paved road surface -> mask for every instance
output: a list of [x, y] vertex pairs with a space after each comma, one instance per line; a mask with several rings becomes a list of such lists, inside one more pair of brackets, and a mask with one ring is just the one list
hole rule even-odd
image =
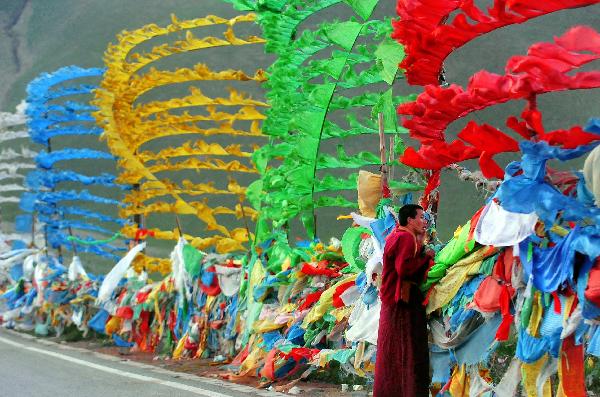
[[240, 397], [244, 396], [263, 397], [286, 396], [282, 394], [229, 383], [214, 379], [200, 377], [165, 370], [161, 368], [55, 343], [25, 335], [21, 335], [0, 328], [0, 396], [38, 397], [49, 396], [123, 397], [131, 396], [140, 397], [170, 396], [177, 397]]

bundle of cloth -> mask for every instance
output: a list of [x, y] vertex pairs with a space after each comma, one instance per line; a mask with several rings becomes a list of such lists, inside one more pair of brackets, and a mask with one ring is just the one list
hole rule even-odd
[[66, 268], [44, 250], [31, 249], [15, 250], [2, 256], [0, 267], [18, 266], [22, 269], [20, 278], [4, 280], [0, 303], [2, 326], [30, 331], [42, 336], [50, 334], [60, 336], [64, 329], [73, 324], [86, 336], [90, 330], [113, 339], [115, 345], [177, 358], [193, 358], [220, 355], [226, 358], [234, 356], [235, 349], [238, 289], [240, 285], [241, 262], [230, 256], [205, 254], [180, 240], [171, 254], [173, 272], [155, 283], [144, 273], [135, 273], [133, 265], [136, 257], [145, 247], [144, 243], [135, 246], [104, 276], [96, 277], [86, 272], [77, 256]]
[[[22, 276], [3, 287], [3, 325], [58, 333], [72, 322], [84, 331], [91, 329], [110, 336], [117, 345], [180, 359], [218, 357], [232, 377], [250, 375], [272, 382], [305, 377], [317, 369], [336, 367], [350, 374], [372, 379], [375, 365], [380, 304], [377, 275], [381, 274], [386, 236], [397, 226], [390, 200], [383, 199], [371, 218], [353, 213], [353, 223], [340, 240], [301, 242], [292, 246], [283, 232], [276, 232], [245, 256], [206, 254], [179, 239], [171, 254], [172, 273], [157, 282], [133, 270], [136, 255], [146, 247], [144, 243], [134, 246], [106, 276], [96, 278], [87, 274], [77, 259], [66, 268], [44, 252], [25, 249], [0, 258], [4, 267], [22, 263]], [[565, 149], [553, 147], [544, 142], [522, 142], [522, 160], [507, 165], [505, 178], [496, 192], [470, 220], [457, 229], [449, 243], [435, 247], [435, 258], [420, 286], [429, 323], [432, 381], [447, 395], [513, 395], [520, 386], [527, 395], [548, 395], [552, 388], [560, 388], [565, 395], [585, 395], [585, 357], [600, 357], [600, 331], [597, 324], [600, 313], [600, 217], [593, 177], [597, 151], [591, 154], [582, 174], [554, 170], [546, 165], [550, 159], [568, 160], [589, 153], [594, 146]], [[505, 363], [501, 374], [489, 371], [500, 357]], [[559, 384], [551, 385], [549, 380], [558, 372]]]
[[[334, 238], [328, 245], [317, 242], [304, 242], [292, 248], [283, 235], [279, 233], [264, 243], [250, 260], [240, 293], [241, 326], [240, 352], [228, 367], [233, 376], [254, 375], [261, 377], [266, 382], [278, 381], [291, 377], [304, 377], [317, 369], [327, 367], [333, 361], [350, 373], [364, 376], [373, 370], [374, 356], [374, 346], [363, 340], [353, 340], [346, 335], [355, 305], [361, 298], [361, 291], [366, 289], [364, 273], [359, 273], [354, 265], [349, 264], [344, 255], [344, 248], [349, 245]], [[372, 296], [371, 306], [376, 305], [378, 291], [374, 290]], [[354, 233], [353, 240], [360, 239], [362, 235]]]
[[[432, 338], [431, 351], [433, 379], [447, 395], [514, 395], [519, 385], [527, 396], [548, 395], [554, 389], [568, 395], [585, 395], [585, 355], [599, 357], [597, 320], [600, 313], [600, 286], [597, 274], [600, 268], [600, 210], [595, 204], [591, 186], [580, 173], [558, 172], [546, 166], [550, 159], [568, 160], [589, 152], [594, 146], [566, 150], [550, 146], [544, 142], [522, 142], [523, 160], [508, 165], [505, 178], [498, 190], [471, 220], [457, 230], [453, 239], [436, 255], [435, 262], [421, 288], [426, 294], [426, 306]], [[504, 376], [491, 378], [489, 368], [497, 363], [499, 346], [509, 347], [502, 350], [506, 360]], [[551, 385], [550, 378], [558, 373], [558, 384]]]
[[95, 301], [101, 279], [87, 274], [78, 257], [74, 256], [68, 267], [63, 266], [56, 258], [43, 250], [33, 248], [12, 250], [4, 254], [0, 260], [0, 268], [11, 267], [9, 279], [4, 279], [4, 289], [0, 297], [2, 326], [33, 332], [44, 337], [50, 333], [60, 336], [65, 328], [73, 324], [86, 335], [88, 331], [87, 321], [95, 311], [89, 304]]
[[170, 256], [172, 272], [159, 281], [152, 281], [145, 272], [136, 273], [132, 265], [137, 254], [145, 248], [145, 243], [137, 245], [107, 274], [94, 304], [100, 309], [91, 321], [92, 325], [97, 332], [104, 333], [112, 338], [117, 346], [131, 348], [173, 358], [201, 358], [220, 356], [225, 360], [235, 355], [235, 340], [238, 334], [236, 323], [238, 314], [237, 295], [240, 286], [241, 262], [229, 255], [206, 254], [187, 244], [184, 239], [179, 239]]

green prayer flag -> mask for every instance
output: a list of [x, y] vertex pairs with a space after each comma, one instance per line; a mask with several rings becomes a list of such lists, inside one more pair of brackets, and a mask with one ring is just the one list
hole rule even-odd
[[[378, 128], [376, 120], [367, 115], [374, 106], [384, 113], [384, 134], [395, 134], [407, 131], [397, 125], [396, 106], [415, 99], [415, 95], [394, 96], [391, 88], [381, 93], [381, 83], [393, 84], [397, 76], [398, 64], [404, 56], [403, 47], [390, 38], [391, 24], [390, 19], [374, 19], [372, 15], [379, 0], [324, 0], [308, 3], [303, 0], [288, 0], [283, 7], [282, 0], [244, 0], [254, 5], [267, 42], [265, 49], [278, 57], [268, 70], [267, 95], [271, 108], [263, 125], [263, 131], [270, 139], [269, 144], [255, 153], [253, 159], [261, 175], [262, 182], [251, 185], [247, 198], [260, 213], [259, 225], [271, 224], [277, 227], [283, 226], [294, 218], [300, 218], [309, 238], [315, 237], [315, 210], [320, 207], [357, 208], [356, 195], [345, 197], [336, 193], [356, 189], [356, 169], [378, 166], [380, 162], [377, 142]], [[321, 18], [329, 6], [344, 4], [349, 7], [361, 18], [352, 17], [344, 21]], [[376, 143], [364, 151], [347, 154], [345, 149], [354, 137], [370, 135]], [[391, 181], [399, 191], [421, 191], [423, 184]], [[300, 31], [301, 22], [313, 17], [326, 21]], [[322, 149], [330, 145], [329, 139], [336, 139], [339, 146], [336, 155]], [[395, 147], [404, 150], [401, 140], [397, 137]], [[359, 112], [357, 108], [366, 108], [368, 112]]]
[[344, 274], [348, 272], [356, 273], [364, 270], [366, 263], [360, 256], [359, 248], [362, 241], [362, 235], [365, 233], [372, 234], [370, 230], [364, 227], [351, 227], [346, 230], [341, 241], [343, 255], [349, 266], [343, 269]]
[[201, 262], [204, 254], [191, 245], [187, 244], [183, 248], [183, 253], [184, 265], [187, 272], [193, 277], [199, 276], [202, 271], [202, 267]]
[[390, 85], [392, 85], [396, 77], [400, 62], [402, 61], [405, 55], [404, 48], [401, 44], [389, 37], [386, 37], [379, 45], [375, 53], [378, 65], [380, 68], [380, 74], [383, 80]]
[[344, 2], [351, 6], [356, 13], [365, 21], [369, 19], [374, 10], [377, 5], [379, 0], [344, 0]]
[[363, 25], [357, 22], [351, 21], [346, 21], [333, 24], [326, 32], [327, 37], [334, 43], [339, 46], [348, 51], [351, 50], [361, 30]]

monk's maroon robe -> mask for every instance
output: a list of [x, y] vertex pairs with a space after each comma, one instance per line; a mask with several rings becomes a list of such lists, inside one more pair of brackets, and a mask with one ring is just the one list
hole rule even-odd
[[380, 293], [382, 303], [379, 324], [374, 391], [374, 397], [399, 397], [428, 396], [429, 378], [429, 359], [427, 327], [423, 296], [417, 286], [422, 280], [430, 259], [419, 254], [421, 248], [413, 234], [400, 226], [390, 234], [386, 241], [384, 252], [382, 283]]

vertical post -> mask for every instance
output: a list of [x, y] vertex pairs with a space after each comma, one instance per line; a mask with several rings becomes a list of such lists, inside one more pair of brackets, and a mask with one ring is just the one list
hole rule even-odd
[[[134, 214], [133, 217], [133, 221], [135, 225], [136, 225], [138, 230], [144, 228], [144, 218], [142, 214]], [[139, 192], [140, 190], [141, 185], [139, 183], [135, 183], [134, 185], [133, 183], [132, 190], [135, 192]], [[140, 241], [137, 241], [131, 240], [129, 249], [133, 248], [132, 247], [132, 241], [134, 245]], [[135, 149], [132, 154], [137, 157], [137, 149]], [[145, 254], [145, 249], [143, 251]]]
[[244, 205], [241, 194], [240, 196], [239, 194], [238, 198], [240, 206], [244, 221], [246, 230], [247, 232], [249, 242], [251, 248], [254, 244], [254, 243], [251, 238], [247, 217], [244, 209]]
[[[142, 214], [134, 214], [133, 217], [133, 221], [139, 230], [140, 229], [144, 227], [143, 223], [144, 219]], [[139, 192], [140, 188], [140, 184], [137, 183], [132, 185], [132, 191]]]
[[2, 225], [3, 227], [2, 220], [2, 210], [0, 206], [0, 235], [2, 235]]
[[[246, 197], [244, 192], [244, 195], [238, 195], [238, 201], [244, 221], [245, 226], [247, 233], [248, 238], [250, 245], [251, 249], [253, 247], [254, 243], [251, 238], [249, 225], [248, 221], [247, 216], [244, 209], [244, 201]], [[231, 173], [228, 173], [230, 181], [232, 178]]]
[[537, 110], [538, 106], [537, 105], [537, 96], [534, 92], [534, 94], [530, 94], [532, 95], [527, 99], [528, 101], [530, 111], [531, 110]]
[[45, 248], [47, 252], [48, 250], [48, 240], [47, 225], [45, 225], [44, 228], [44, 232]]
[[[48, 137], [47, 144], [47, 153], [52, 153], [51, 139], [49, 138]], [[62, 248], [60, 244], [57, 249], [59, 260], [62, 264]], [[48, 247], [48, 228], [46, 224], [45, 229], [45, 239], [46, 247]], [[52, 187], [51, 192], [52, 192], [56, 191], [54, 187]], [[55, 207], [55, 204], [53, 204], [53, 207]]]
[[32, 213], [32, 217], [31, 234], [31, 241], [30, 248], [35, 247], [35, 220], [36, 222], [35, 209]]
[[382, 188], [383, 196], [386, 197], [389, 191], [388, 184], [388, 168], [386, 148], [385, 144], [384, 123], [383, 113], [380, 112], [378, 115], [379, 139], [379, 143], [381, 166]]
[[177, 228], [179, 234], [179, 238], [181, 238], [183, 237], [183, 233], [180, 221], [178, 214], [175, 214], [175, 217]]
[[[72, 242], [72, 248], [74, 256], [78, 256], [77, 255], [76, 243], [74, 241], [70, 241]], [[68, 230], [70, 237], [73, 237], [72, 229], [70, 225], [68, 228]]]
[[388, 161], [390, 165], [389, 170], [389, 178], [390, 180], [394, 180], [394, 167], [392, 163], [393, 163], [394, 159], [395, 139], [395, 135], [390, 136], [390, 145], [388, 153], [389, 153]]
[[[48, 249], [48, 226], [46, 223], [44, 226], [44, 233], [45, 245], [47, 251]], [[52, 149], [51, 148], [51, 140], [52, 139], [48, 138], [47, 143], [47, 153], [51, 153]], [[54, 191], [54, 187], [50, 190]]]

